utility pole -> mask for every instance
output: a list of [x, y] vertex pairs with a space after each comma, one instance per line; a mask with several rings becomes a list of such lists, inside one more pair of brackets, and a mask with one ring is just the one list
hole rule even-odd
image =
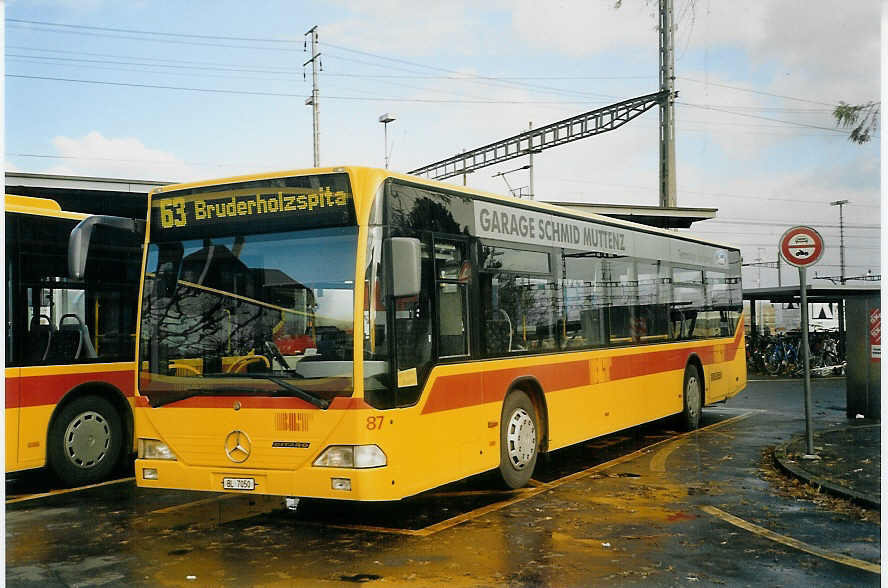
[[674, 33], [673, 0], [659, 0], [659, 73], [660, 91], [665, 95], [660, 104], [659, 115], [660, 145], [660, 207], [677, 207], [674, 132], [674, 102], [676, 95], [674, 91]]
[[318, 34], [316, 25], [304, 34], [311, 37], [311, 58], [303, 64], [304, 68], [308, 63], [312, 63], [312, 94], [310, 98], [306, 100], [305, 105], [312, 105], [313, 123], [313, 167], [320, 167], [319, 146], [319, 102], [318, 79], [320, 60], [320, 54], [317, 50]]
[[[843, 211], [843, 206], [849, 203], [848, 199], [830, 202], [830, 205], [839, 207], [840, 221], [840, 284], [844, 285], [846, 281], [845, 274], [845, 255], [844, 234]], [[838, 317], [838, 324], [841, 344], [844, 346], [845, 327], [844, 304], [844, 293], [839, 298], [837, 311]]]

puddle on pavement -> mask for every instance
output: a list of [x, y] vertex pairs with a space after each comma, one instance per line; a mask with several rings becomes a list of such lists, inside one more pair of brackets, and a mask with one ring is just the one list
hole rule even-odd
[[[382, 503], [356, 503], [327, 500], [303, 499], [293, 517], [298, 520], [321, 524], [375, 527], [409, 531], [417, 531], [480, 508], [511, 500], [528, 490], [503, 491], [495, 473], [486, 473], [396, 502]], [[647, 424], [553, 452], [539, 461], [533, 478], [538, 482], [550, 483], [676, 436], [676, 432], [668, 428], [666, 423], [661, 421]], [[645, 476], [636, 472], [596, 472], [596, 477], [618, 477], [627, 480]], [[704, 426], [724, 420], [730, 415], [706, 413]]]

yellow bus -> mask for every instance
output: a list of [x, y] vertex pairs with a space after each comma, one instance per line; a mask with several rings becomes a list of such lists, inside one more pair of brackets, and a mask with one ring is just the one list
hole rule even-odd
[[5, 195], [6, 298], [5, 387], [6, 473], [48, 466], [68, 486], [103, 481], [133, 449], [133, 421], [131, 403], [134, 395], [136, 314], [141, 271], [140, 238], [134, 238], [131, 231], [96, 232], [84, 278], [70, 280], [67, 264], [69, 232], [89, 215], [63, 211], [58, 203], [50, 199]]
[[498, 470], [507, 488], [528, 484], [539, 454], [671, 415], [689, 430], [699, 425], [702, 406], [736, 395], [746, 384], [739, 250], [672, 232], [540, 203], [518, 200], [378, 169], [335, 167], [246, 176], [159, 188], [150, 195], [139, 324], [138, 359], [140, 366], [135, 412], [138, 448], [136, 475], [138, 486], [361, 500], [396, 500], [485, 471]]

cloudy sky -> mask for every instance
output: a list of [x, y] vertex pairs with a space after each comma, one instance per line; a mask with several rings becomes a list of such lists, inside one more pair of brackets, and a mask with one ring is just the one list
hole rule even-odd
[[[190, 180], [312, 165], [312, 110], [303, 103], [312, 90], [303, 33], [318, 25], [323, 68], [320, 78], [320, 164], [383, 165], [384, 150], [379, 114], [392, 111], [398, 119], [389, 125], [391, 168], [407, 171], [521, 131], [657, 90], [658, 56], [655, 1], [625, 0], [618, 11], [611, 0], [541, 2], [528, 0], [448, 1], [401, 0], [301, 2], [188, 2], [85, 0], [7, 0], [5, 15], [5, 159], [7, 170], [154, 180]], [[856, 103], [879, 99], [880, 1], [762, 0], [754, 2], [676, 0], [676, 119], [678, 205], [719, 208], [718, 219], [697, 224], [693, 233], [742, 246], [745, 261], [775, 260], [778, 236], [792, 224], [809, 224], [822, 231], [828, 250], [816, 270], [822, 277], [839, 275], [839, 210], [828, 202], [845, 199], [846, 275], [879, 273], [879, 138], [864, 146], [851, 144], [830, 114], [839, 101]], [[545, 151], [535, 157], [535, 193], [540, 200], [657, 205], [657, 112], [654, 108], [619, 130]], [[515, 160], [471, 174], [469, 185], [506, 194], [504, 179], [492, 175], [525, 165]], [[746, 269], [745, 287], [777, 285], [776, 270]], [[512, 189], [528, 185], [527, 173], [521, 170], [507, 176]], [[798, 279], [785, 269], [784, 284]]]

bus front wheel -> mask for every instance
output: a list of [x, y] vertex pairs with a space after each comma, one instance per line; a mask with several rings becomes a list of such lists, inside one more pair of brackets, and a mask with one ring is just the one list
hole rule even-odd
[[539, 438], [536, 410], [528, 395], [523, 390], [513, 390], [505, 399], [502, 412], [500, 430], [500, 447], [501, 459], [499, 470], [504, 484], [509, 488], [515, 489], [525, 486], [532, 476], [538, 456]]
[[48, 459], [51, 470], [66, 484], [71, 486], [89, 484], [101, 481], [107, 478], [117, 463], [122, 448], [123, 432], [121, 417], [113, 406], [106, 400], [98, 396], [88, 395], [76, 399], [64, 406], [55, 419], [49, 431], [48, 448]]
[[695, 365], [689, 364], [686, 368], [683, 381], [683, 410], [678, 416], [678, 425], [682, 430], [691, 431], [700, 427], [703, 399], [702, 383], [698, 369]]

